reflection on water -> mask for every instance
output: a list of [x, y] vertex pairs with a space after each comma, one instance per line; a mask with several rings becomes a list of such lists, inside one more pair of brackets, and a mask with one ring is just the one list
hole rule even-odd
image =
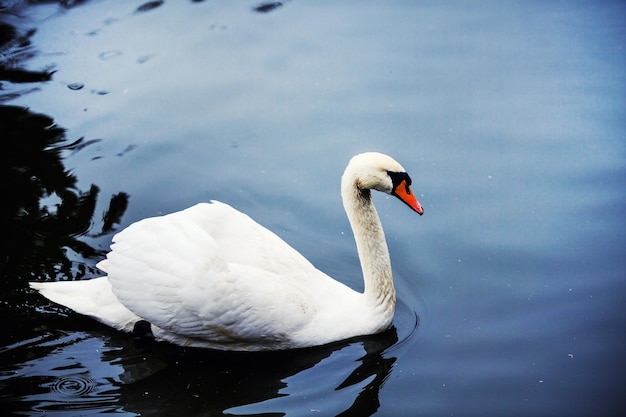
[[[122, 403], [128, 403], [128, 410], [148, 416], [153, 409], [159, 416], [174, 411], [187, 399], [187, 412], [192, 414], [204, 412], [234, 415], [249, 415], [271, 413], [282, 415], [288, 408], [284, 405], [294, 400], [289, 395], [297, 393], [302, 407], [317, 408], [331, 416], [343, 411], [347, 415], [364, 416], [373, 414], [379, 407], [378, 394], [395, 361], [394, 357], [385, 358], [382, 352], [397, 340], [396, 332], [390, 331], [377, 337], [351, 344], [346, 343], [301, 351], [256, 353], [246, 354], [219, 352], [185, 351], [181, 354], [159, 357], [170, 365], [159, 374], [128, 386], [122, 393]], [[332, 391], [343, 391], [333, 398], [322, 401]], [[355, 387], [354, 396], [346, 392], [350, 387]], [[171, 387], [187, 387], [183, 391]]]
[[190, 349], [159, 343], [148, 344], [98, 325], [89, 320], [73, 316], [68, 319], [56, 319], [56, 326], [69, 330], [45, 328], [34, 329], [32, 337], [7, 345], [0, 350], [0, 386], [12, 388], [0, 395], [2, 409], [16, 414], [47, 413], [95, 413], [121, 411], [141, 415], [281, 415], [294, 404], [287, 406], [290, 395], [297, 393], [302, 411], [318, 411], [324, 415], [366, 416], [375, 413], [379, 406], [379, 391], [389, 375], [396, 358], [385, 352], [399, 340], [395, 328], [379, 335], [324, 347], [286, 352], [240, 353]]
[[[8, 22], [0, 21], [0, 81], [5, 81], [16, 84], [27, 83], [34, 83], [48, 81], [52, 78], [53, 71], [48, 70], [40, 71], [29, 70], [22, 68], [22, 64], [27, 60], [35, 56], [36, 52], [33, 47], [30, 39], [35, 33], [36, 29], [27, 29], [22, 32], [16, 27]], [[5, 88], [0, 88], [0, 102], [7, 101], [29, 92], [37, 90], [36, 86], [29, 89], [17, 89], [12, 92], [4, 92]], [[20, 10], [13, 10], [8, 7], [3, 8], [0, 4], [0, 18], [4, 14], [18, 14]], [[1, 87], [5, 86], [1, 83]]]
[[[101, 259], [105, 251], [95, 249], [79, 238], [93, 230], [93, 219], [99, 188], [94, 184], [85, 193], [76, 188], [77, 178], [65, 168], [62, 159], [64, 152], [76, 152], [88, 145], [82, 138], [70, 143], [66, 141], [64, 129], [55, 125], [51, 118], [22, 108], [10, 106], [0, 106], [0, 122], [4, 134], [0, 159], [0, 194], [4, 199], [0, 207], [0, 246], [3, 256], [0, 260], [0, 275], [5, 286], [2, 297], [6, 300], [26, 288], [28, 280], [76, 279], [95, 274], [94, 262], [74, 261], [72, 256], [84, 259]], [[111, 197], [109, 208], [104, 214], [100, 234], [110, 233], [119, 222], [127, 207], [128, 195], [122, 192]]]

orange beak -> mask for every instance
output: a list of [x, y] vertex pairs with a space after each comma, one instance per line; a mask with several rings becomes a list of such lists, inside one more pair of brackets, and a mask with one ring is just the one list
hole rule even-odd
[[409, 207], [420, 215], [422, 215], [424, 211], [422, 207], [416, 198], [410, 187], [404, 179], [396, 187], [391, 193], [397, 197], [409, 206]]

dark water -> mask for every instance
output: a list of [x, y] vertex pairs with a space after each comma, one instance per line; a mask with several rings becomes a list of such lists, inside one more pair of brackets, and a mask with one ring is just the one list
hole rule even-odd
[[[0, 406], [14, 414], [240, 415], [521, 416], [557, 416], [620, 415], [626, 405], [626, 230], [626, 6], [621, 2], [398, 2], [104, 1], [0, 2], [0, 82], [2, 153], [2, 332], [0, 336]], [[362, 287], [353, 241], [339, 198], [339, 178], [350, 156], [366, 150], [379, 150], [397, 158], [410, 173], [426, 214], [419, 218], [397, 202], [380, 195], [375, 198], [388, 238], [400, 304], [393, 329], [382, 335], [304, 351], [257, 354], [234, 354], [143, 344], [48, 303], [25, 289], [28, 280], [86, 279], [99, 275], [94, 265], [104, 255], [114, 233], [134, 221], [212, 199], [228, 202], [279, 234], [324, 271], [358, 289]]]

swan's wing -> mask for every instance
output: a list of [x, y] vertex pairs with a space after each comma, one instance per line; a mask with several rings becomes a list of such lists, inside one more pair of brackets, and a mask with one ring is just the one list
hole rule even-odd
[[216, 255], [227, 263], [239, 264], [258, 267], [263, 270], [279, 273], [288, 273], [296, 269], [303, 270], [315, 270], [314, 266], [304, 257], [275, 234], [259, 224], [243, 213], [226, 204], [213, 200], [211, 204], [199, 204], [188, 209], [174, 214], [181, 214], [181, 219], [192, 222], [203, 230], [216, 241]]
[[222, 203], [200, 204], [183, 211], [160, 217], [143, 220], [130, 226], [115, 237], [111, 253], [98, 266], [107, 272], [114, 293], [128, 309], [166, 332], [192, 339], [209, 339], [224, 343], [261, 343], [279, 339], [286, 340], [309, 322], [315, 313], [315, 305], [310, 293], [316, 286], [316, 280], [325, 281], [327, 277], [316, 269], [302, 256], [278, 237], [243, 214]]

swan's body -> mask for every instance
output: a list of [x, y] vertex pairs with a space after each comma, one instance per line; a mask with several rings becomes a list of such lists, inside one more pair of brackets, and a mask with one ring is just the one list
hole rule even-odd
[[165, 216], [146, 219], [133, 224], [115, 236], [111, 252], [98, 265], [108, 276], [85, 281], [31, 283], [32, 287], [51, 300], [120, 330], [131, 332], [138, 321], [148, 321], [155, 338], [180, 345], [228, 350], [277, 350], [320, 345], [356, 336], [378, 333], [390, 327], [395, 309], [395, 297], [388, 251], [381, 224], [371, 199], [370, 188], [396, 195], [421, 215], [422, 209], [409, 188], [410, 179], [401, 166], [390, 157], [375, 152], [356, 155], [350, 162], [342, 178], [342, 199], [354, 232], [365, 281], [364, 293], [358, 293], [320, 271], [277, 236], [242, 213], [221, 202], [205, 203]]

